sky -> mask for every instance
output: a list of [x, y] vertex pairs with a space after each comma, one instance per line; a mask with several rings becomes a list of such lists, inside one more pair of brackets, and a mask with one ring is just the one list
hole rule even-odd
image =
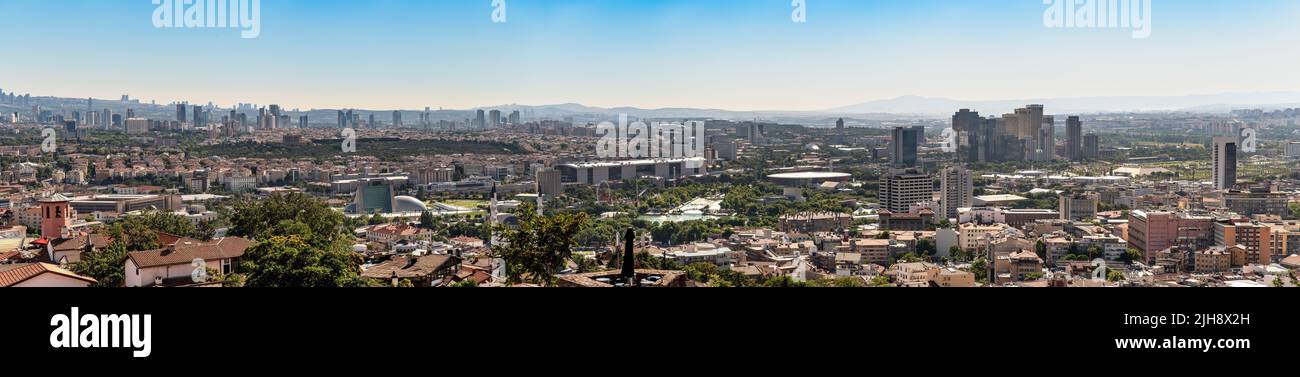
[[159, 102], [280, 104], [288, 108], [461, 109], [509, 104], [535, 105], [577, 103], [590, 106], [681, 107], [739, 110], [820, 110], [909, 95], [971, 100], [1105, 96], [1156, 96], [1300, 90], [1300, 22], [1300, 0], [1152, 0], [1151, 36], [1133, 39], [1132, 29], [1046, 28], [1043, 0], [806, 0], [806, 22], [792, 22], [793, 0], [505, 0], [505, 23], [493, 23], [493, 0], [261, 0], [260, 36], [245, 40], [237, 29], [155, 28], [152, 20], [156, 7], [150, 0], [0, 0], [0, 90], [69, 97], [117, 98], [123, 95]]

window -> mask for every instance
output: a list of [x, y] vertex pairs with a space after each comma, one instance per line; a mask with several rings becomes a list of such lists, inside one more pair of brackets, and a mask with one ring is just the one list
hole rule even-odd
[[221, 263], [221, 271], [223, 275], [226, 275], [232, 273], [232, 260], [230, 259], [223, 259]]

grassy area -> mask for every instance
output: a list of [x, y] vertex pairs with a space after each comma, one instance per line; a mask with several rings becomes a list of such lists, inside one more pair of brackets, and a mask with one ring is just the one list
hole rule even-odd
[[454, 206], [470, 209], [477, 209], [479, 205], [485, 205], [489, 202], [485, 201], [473, 200], [447, 200], [445, 201], [441, 201], [442, 203]]

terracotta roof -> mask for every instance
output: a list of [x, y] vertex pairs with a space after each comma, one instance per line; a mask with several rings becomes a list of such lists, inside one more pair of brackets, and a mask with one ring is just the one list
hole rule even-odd
[[195, 259], [210, 260], [236, 258], [242, 256], [245, 250], [252, 246], [253, 242], [244, 238], [234, 237], [229, 237], [206, 243], [179, 243], [172, 247], [161, 249], [128, 253], [128, 258], [139, 268], [184, 264], [189, 264]]
[[431, 255], [419, 257], [398, 257], [383, 263], [370, 267], [363, 272], [362, 276], [378, 279], [390, 279], [395, 271], [398, 278], [424, 278], [433, 276], [444, 264], [455, 261], [453, 257], [446, 255]]
[[0, 287], [10, 287], [45, 273], [52, 273], [79, 280], [85, 281], [89, 283], [96, 283], [94, 279], [76, 274], [52, 264], [44, 263], [32, 263], [28, 264], [22, 264], [6, 265], [0, 266]]
[[68, 251], [81, 250], [85, 245], [87, 236], [89, 237], [93, 246], [96, 250], [105, 248], [111, 243], [111, 239], [107, 236], [98, 234], [88, 235], [83, 234], [72, 238], [53, 241], [54, 251]]

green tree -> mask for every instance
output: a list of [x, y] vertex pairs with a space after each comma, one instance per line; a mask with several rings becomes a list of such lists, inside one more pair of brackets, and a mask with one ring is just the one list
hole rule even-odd
[[506, 265], [507, 281], [513, 283], [532, 283], [550, 286], [554, 284], [556, 275], [564, 266], [565, 262], [571, 258], [573, 248], [577, 246], [576, 236], [586, 225], [588, 218], [586, 213], [562, 214], [548, 217], [544, 216], [537, 216], [531, 204], [524, 204], [516, 213], [519, 225], [515, 230], [501, 225], [493, 231], [503, 235], [506, 245], [496, 248], [499, 256], [504, 260]]
[[599, 263], [592, 259], [582, 255], [573, 255], [572, 260], [576, 266], [577, 273], [585, 273], [597, 271], [600, 269]]
[[471, 279], [467, 279], [462, 281], [448, 285], [448, 287], [457, 288], [463, 288], [478, 287], [477, 282]]
[[[868, 284], [864, 282], [861, 278], [855, 277], [837, 277], [835, 278], [818, 280], [808, 283], [809, 286], [819, 287], [840, 288], [853, 288], [866, 287]], [[888, 278], [881, 275], [876, 278], [884, 278], [885, 282], [888, 283]]]
[[977, 282], [983, 284], [988, 282], [988, 262], [986, 258], [982, 257], [977, 257], [971, 264], [967, 271], [972, 273], [975, 275]]
[[151, 250], [160, 248], [157, 233], [141, 222], [131, 221], [127, 220], [114, 223], [108, 230], [109, 237], [116, 242], [120, 242], [127, 252]]
[[435, 219], [431, 211], [424, 211], [420, 217], [420, 227], [424, 229], [434, 230], [436, 228], [436, 224]]
[[761, 284], [762, 287], [784, 288], [803, 287], [809, 286], [809, 284], [805, 282], [799, 282], [789, 276], [781, 276], [777, 277], [773, 277], [768, 279]]
[[871, 280], [868, 284], [869, 287], [892, 287], [893, 285], [889, 278], [884, 275], [877, 275], [871, 279]]
[[719, 269], [715, 264], [699, 262], [700, 263], [693, 263], [684, 267], [683, 270], [688, 278], [690, 280], [704, 283], [708, 283], [709, 277], [717, 273]]
[[306, 226], [314, 237], [305, 241], [314, 246], [325, 247], [340, 239], [352, 237], [343, 232], [344, 216], [309, 195], [300, 193], [292, 193], [283, 195], [275, 195], [263, 200], [242, 200], [232, 206], [229, 214], [231, 235], [258, 240], [266, 239], [276, 236], [276, 226], [286, 220], [295, 221]]
[[950, 247], [949, 252], [950, 256], [957, 262], [965, 262], [969, 260], [969, 257], [961, 247], [955, 245]]
[[1112, 282], [1118, 282], [1124, 280], [1125, 277], [1123, 273], [1118, 271], [1112, 270], [1107, 273], [1107, 281]]
[[937, 254], [937, 247], [934, 240], [930, 239], [922, 239], [917, 242], [917, 253], [920, 255], [932, 257]]
[[360, 277], [362, 257], [346, 249], [346, 242], [337, 242], [333, 245], [325, 248], [313, 246], [298, 236], [274, 236], [260, 242], [246, 251], [241, 264], [241, 270], [245, 275], [244, 285], [250, 287], [357, 287], [366, 285], [364, 279]]
[[70, 266], [72, 271], [78, 274], [94, 278], [97, 282], [92, 286], [99, 287], [120, 287], [124, 285], [124, 275], [125, 263], [128, 257], [127, 246], [122, 242], [113, 242], [107, 247], [101, 250], [81, 254], [80, 260]]
[[173, 213], [157, 211], [147, 211], [139, 215], [127, 216], [122, 220], [131, 223], [138, 223], [150, 229], [157, 231], [179, 236], [197, 237], [197, 229], [195, 225], [183, 216]]
[[897, 263], [906, 263], [929, 262], [929, 258], [924, 257], [915, 253], [908, 253], [898, 256]]

